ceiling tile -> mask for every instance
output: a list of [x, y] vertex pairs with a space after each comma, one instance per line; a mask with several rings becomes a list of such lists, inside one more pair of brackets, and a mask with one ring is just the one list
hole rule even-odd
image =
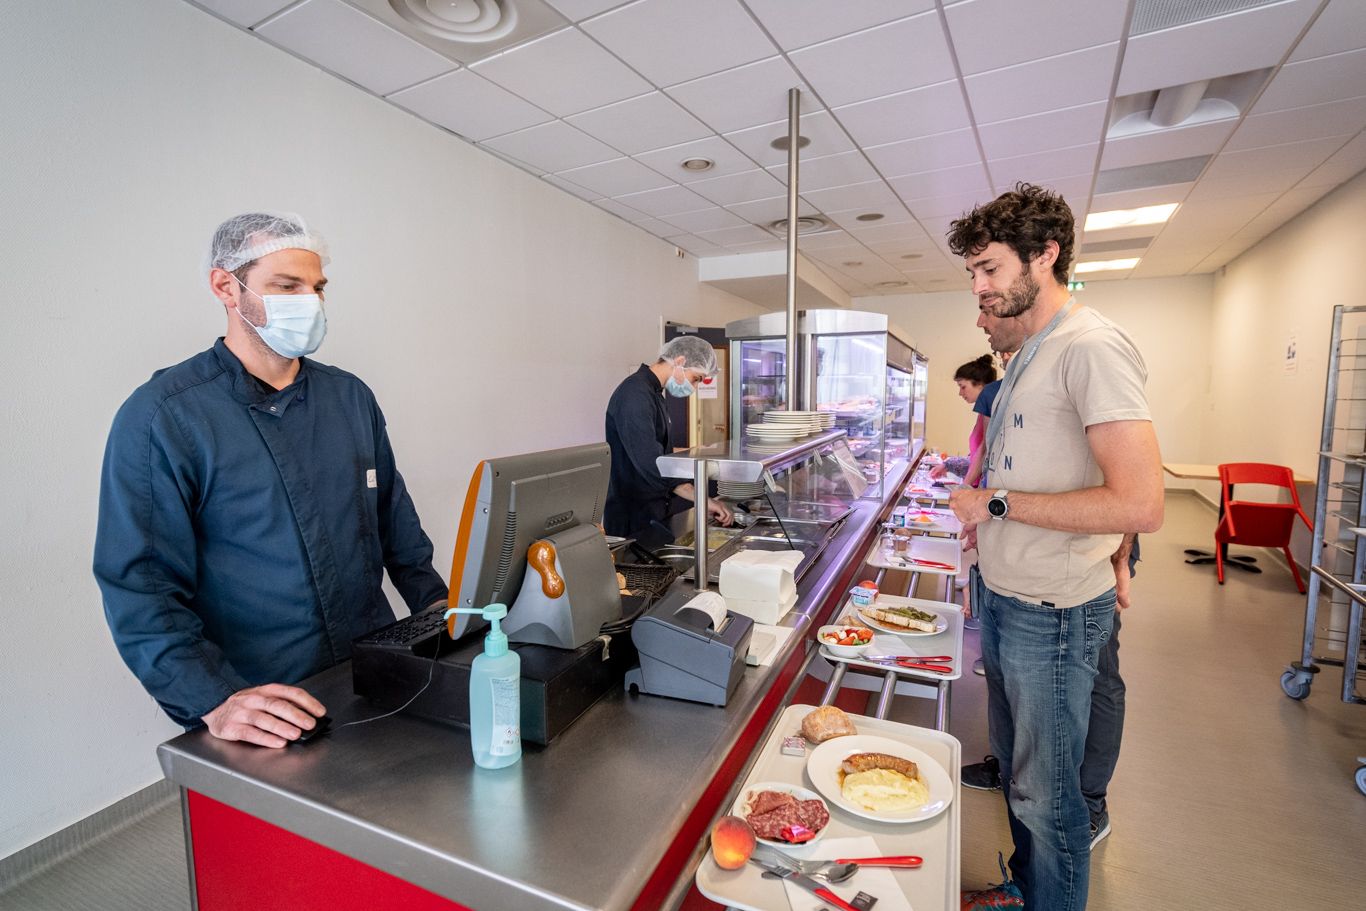
[[788, 90], [795, 87], [802, 89], [801, 110], [804, 115], [817, 110], [819, 106], [797, 74], [781, 56], [772, 58], [669, 88], [667, 93], [696, 116], [721, 134], [788, 119]]
[[832, 111], [855, 140], [864, 146], [878, 145], [966, 128], [971, 125], [959, 82], [953, 81], [894, 94], [838, 108]]
[[[756, 164], [723, 139], [713, 136], [704, 139], [639, 154], [633, 157], [652, 168], [683, 183], [691, 183], [752, 170]], [[714, 162], [713, 168], [705, 171], [688, 171], [681, 167], [681, 162], [692, 158], [704, 158]]]
[[710, 207], [708, 201], [686, 189], [676, 185], [636, 193], [619, 195], [615, 197], [619, 202], [644, 213], [667, 220], [668, 216], [680, 213], [699, 211]]
[[[884, 224], [880, 222], [871, 225], [857, 224], [849, 233], [861, 242], [870, 245], [896, 241], [902, 249], [907, 251], [928, 249], [931, 245], [923, 227], [916, 221], [908, 220], [900, 223]], [[841, 217], [837, 215], [831, 218]]]
[[1359, 96], [1366, 81], [1366, 49], [1362, 49], [1285, 65], [1279, 70], [1252, 109], [1252, 115]]
[[974, 117], [978, 123], [989, 123], [1108, 99], [1119, 46], [1116, 42], [991, 71], [966, 78], [965, 82]]
[[962, 130], [866, 148], [867, 155], [884, 176], [889, 178], [953, 168], [981, 162], [973, 130]]
[[1085, 175], [1090, 176], [1094, 171], [1099, 143], [1022, 156], [993, 159], [987, 162], [997, 189], [1007, 187], [1019, 181], [1037, 183], [1062, 177]]
[[1290, 46], [1318, 5], [1319, 0], [1287, 0], [1129, 38], [1116, 94], [1121, 96], [1274, 66], [1285, 56]]
[[1107, 102], [1100, 102], [979, 126], [982, 145], [988, 159], [1013, 157], [1098, 141], [1102, 133]]
[[[809, 140], [808, 144], [800, 149], [802, 159], [821, 157], [853, 149], [854, 145], [829, 112], [823, 110], [801, 115], [799, 135]], [[777, 138], [787, 138], [788, 125], [785, 119], [771, 123], [725, 134], [725, 138], [759, 164], [766, 167], [785, 163], [787, 159], [786, 149], [774, 149], [770, 143]]]
[[902, 233], [920, 231], [911, 214], [899, 206], [893, 210], [879, 213], [883, 218], [859, 221], [859, 216], [869, 214], [869, 210], [862, 208], [858, 209], [824, 212], [827, 219], [844, 229], [854, 232], [897, 226]]
[[663, 238], [677, 234], [678, 228], [664, 221], [651, 217], [643, 217], [631, 222], [648, 233]]
[[1360, 48], [1366, 35], [1366, 5], [1357, 0], [1330, 0], [1328, 5], [1292, 53], [1289, 61], [1294, 62]]
[[541, 179], [562, 190], [590, 202], [602, 201], [600, 193], [584, 188], [551, 174], [545, 174]]
[[717, 207], [667, 216], [667, 222], [674, 225], [679, 229], [692, 233], [746, 225], [745, 221], [727, 210]]
[[[593, 200], [594, 205], [635, 224], [638, 220], [654, 218], [639, 211], [610, 198]], [[678, 228], [667, 232], [669, 234], [679, 234]]]
[[783, 48], [792, 50], [896, 19], [933, 9], [935, 0], [860, 0], [854, 3], [833, 3], [828, 0], [746, 0], [746, 4]]
[[1228, 230], [1235, 230], [1256, 216], [1283, 196], [1279, 190], [1270, 192], [1246, 194], [1235, 198], [1211, 199], [1197, 199], [1193, 193], [1179, 208], [1168, 225], [1183, 231], [1210, 227], [1221, 228], [1227, 225], [1233, 225]]
[[626, 0], [547, 0], [547, 2], [566, 17], [574, 21], [580, 21], [615, 7], [623, 5]]
[[1320, 165], [1345, 144], [1346, 140], [1340, 137], [1331, 137], [1234, 152], [1225, 151], [1210, 164], [1203, 177], [1207, 179], [1244, 178], [1250, 181], [1256, 181], [1260, 175], [1269, 172], [1301, 169], [1302, 176]]
[[583, 23], [581, 27], [610, 50], [658, 86], [668, 86], [771, 56], [777, 49], [740, 5], [730, 0], [641, 0]]
[[1301, 181], [1299, 186], [1308, 187], [1335, 186], [1366, 169], [1366, 135], [1359, 135]]
[[801, 196], [822, 210], [833, 211], [860, 209], [867, 211], [895, 211], [902, 208], [902, 204], [898, 198], [882, 180], [869, 181], [871, 182], [835, 187], [830, 189], [801, 190]]
[[520, 45], [495, 56], [470, 65], [477, 73], [542, 108], [563, 117], [639, 95], [652, 89], [647, 82], [577, 29], [568, 28]]
[[622, 152], [631, 155], [706, 137], [713, 131], [661, 92], [657, 91], [566, 118], [568, 122], [612, 146]]
[[619, 153], [608, 146], [561, 121], [553, 121], [545, 124], [483, 141], [481, 145], [544, 172], [557, 172], [619, 157]]
[[906, 204], [915, 216], [928, 218], [948, 216], [959, 217], [976, 206], [991, 199], [990, 194], [970, 193], [961, 193], [944, 196], [906, 200]]
[[1236, 119], [1221, 121], [1106, 140], [1102, 154], [1101, 167], [1105, 169], [1121, 168], [1211, 154], [1219, 149], [1236, 125]]
[[[1248, 192], [1250, 181], [1245, 175], [1217, 178], [1203, 177], [1187, 195], [1188, 199], [1205, 199], [1232, 198], [1241, 196]], [[1287, 170], [1259, 173], [1255, 181], [1255, 186], [1259, 189], [1267, 191], [1284, 191], [1297, 184], [1305, 175], [1305, 169], [1298, 168]]]
[[666, 241], [698, 257], [713, 255], [723, 255], [728, 252], [725, 247], [693, 235], [683, 235], [665, 237]]
[[379, 95], [384, 95], [455, 69], [457, 64], [399, 33], [362, 12], [337, 0], [308, 0], [255, 31], [261, 36]]
[[764, 242], [772, 240], [774, 235], [754, 225], [746, 225], [738, 227], [726, 228], [702, 233], [696, 236], [713, 243], [724, 245]]
[[388, 100], [432, 122], [473, 141], [479, 141], [549, 121], [552, 116], [468, 70], [461, 70], [389, 96]]
[[834, 107], [957, 78], [937, 12], [929, 12], [846, 36], [789, 54], [793, 63], [819, 94], [827, 106]]
[[980, 163], [893, 178], [888, 182], [902, 199], [929, 197], [961, 192], [991, 193], [991, 186], [987, 180], [986, 173]]
[[196, 4], [213, 13], [244, 28], [250, 28], [274, 13], [290, 5], [294, 0], [195, 0]]
[[620, 158], [615, 160], [560, 172], [559, 177], [603, 195], [615, 197], [624, 194], [671, 186], [673, 182], [636, 161], [629, 158]]
[[[726, 205], [729, 210], [751, 224], [768, 225], [787, 216], [787, 197], [773, 197], [764, 199], [730, 205]], [[798, 211], [799, 217], [817, 214], [818, 210], [810, 204], [799, 198]], [[691, 189], [698, 190], [698, 185], [692, 185]]]
[[815, 251], [836, 248], [843, 248], [856, 247], [857, 243], [851, 236], [841, 230], [828, 230], [817, 234], [803, 235], [799, 236], [799, 250], [804, 251]]
[[784, 192], [784, 185], [766, 171], [759, 169], [696, 182], [689, 184], [690, 189], [709, 200], [720, 205], [730, 206], [737, 204], [770, 199]]
[[[860, 151], [850, 151], [827, 157], [799, 160], [798, 166], [799, 182], [799, 192], [805, 195], [810, 191], [827, 189], [848, 184], [862, 183], [878, 179], [878, 175]], [[788, 179], [788, 169], [786, 164], [768, 169], [786, 188]]]
[[1128, 0], [982, 0], [972, 0], [945, 8], [945, 12], [962, 72], [967, 75], [1115, 41], [1122, 37]]
[[[1366, 127], [1366, 96], [1352, 99], [1255, 115], [1245, 119], [1227, 145], [1224, 151], [1235, 151], [1282, 143], [1289, 137], [1302, 140], [1324, 137], [1352, 135]], [[1361, 87], [1366, 92], [1366, 84]]]

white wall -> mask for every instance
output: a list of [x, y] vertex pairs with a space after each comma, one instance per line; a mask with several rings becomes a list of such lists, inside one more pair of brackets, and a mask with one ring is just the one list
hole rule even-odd
[[[1209, 275], [1176, 278], [1092, 281], [1077, 294], [1079, 302], [1092, 306], [1128, 331], [1145, 357], [1149, 373], [1147, 389], [1164, 461], [1200, 462], [1203, 426], [1212, 407], [1209, 395], [1211, 368], [1208, 353], [1210, 343], [1213, 281]], [[959, 366], [989, 351], [985, 335], [975, 324], [978, 312], [975, 297], [965, 291], [857, 298], [852, 307], [883, 312], [913, 337], [918, 348], [930, 358], [930, 391], [928, 405], [929, 445], [964, 454], [975, 415], [958, 395], [952, 376]], [[1187, 485], [1167, 477], [1169, 488]]]
[[0, 639], [0, 858], [160, 778], [153, 748], [176, 730], [121, 664], [110, 642], [90, 567], [100, 460], [109, 423], [121, 400], [153, 371], [208, 347], [223, 328], [223, 311], [208, 292], [198, 266], [213, 227], [226, 216], [258, 206], [302, 212], [330, 238], [333, 255], [328, 294], [330, 333], [319, 359], [353, 370], [372, 384], [387, 415], [399, 463], [436, 547], [437, 569], [447, 573], [460, 499], [473, 464], [482, 457], [601, 439], [604, 402], [622, 376], [658, 347], [663, 317], [714, 327], [759, 309], [696, 281], [696, 262], [647, 234], [176, 0], [144, 0], [136, 3], [12, 4], [0, 33], [0, 249], [5, 328], [0, 334], [0, 379], [6, 440], [0, 460], [6, 520], [0, 528], [0, 597], [6, 629]]

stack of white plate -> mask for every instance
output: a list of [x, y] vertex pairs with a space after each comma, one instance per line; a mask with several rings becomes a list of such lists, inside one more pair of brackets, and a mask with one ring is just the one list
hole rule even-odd
[[717, 481], [718, 496], [736, 500], [746, 500], [761, 496], [764, 492], [764, 482], [762, 480], [753, 482]]
[[772, 411], [764, 414], [765, 424], [796, 429], [800, 431], [800, 435], [804, 435], [821, 430], [821, 420], [819, 412], [807, 411]]
[[751, 440], [762, 441], [789, 441], [801, 436], [806, 435], [809, 431], [805, 425], [800, 425], [781, 423], [761, 423], [748, 425], [745, 429], [745, 433]]
[[833, 428], [836, 422], [836, 416], [834, 412], [826, 411], [816, 412], [820, 422], [820, 428], [823, 430]]

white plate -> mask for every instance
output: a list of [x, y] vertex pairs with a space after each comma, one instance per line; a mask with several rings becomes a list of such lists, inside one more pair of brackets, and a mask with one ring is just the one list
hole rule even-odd
[[[820, 800], [829, 811], [829, 804], [821, 795], [805, 787], [784, 782], [759, 782], [745, 788], [737, 798], [731, 810], [731, 814], [746, 820], [749, 813], [747, 806], [751, 797], [759, 792], [769, 790], [792, 794], [797, 800]], [[816, 833], [814, 838], [804, 843], [796, 844], [780, 840], [755, 838], [761, 843], [784, 850], [791, 850], [805, 847], [816, 843], [830, 826], [829, 822]]]
[[921, 630], [913, 630], [902, 627], [893, 626], [874, 619], [864, 614], [864, 608], [857, 608], [859, 618], [870, 627], [878, 631], [890, 633], [900, 636], [921, 637], [937, 635], [945, 631], [948, 625], [947, 619], [936, 613], [936, 629], [932, 632]]
[[[953, 784], [947, 772], [938, 762], [921, 750], [893, 739], [871, 735], [852, 735], [829, 740], [816, 747], [808, 758], [807, 775], [818, 791], [832, 804], [855, 815], [880, 822], [907, 823], [931, 819], [946, 810], [953, 798]], [[879, 752], [914, 761], [929, 792], [927, 803], [915, 809], [895, 812], [874, 812], [845, 799], [842, 794], [838, 772], [844, 759], [853, 753]]]

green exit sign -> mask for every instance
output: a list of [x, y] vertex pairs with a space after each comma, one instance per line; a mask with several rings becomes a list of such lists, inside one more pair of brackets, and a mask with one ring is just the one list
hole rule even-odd
[[1085, 283], [1081, 281], [1069, 281], [1067, 284], [1067, 290], [1074, 291], [1084, 290], [1085, 286]]

